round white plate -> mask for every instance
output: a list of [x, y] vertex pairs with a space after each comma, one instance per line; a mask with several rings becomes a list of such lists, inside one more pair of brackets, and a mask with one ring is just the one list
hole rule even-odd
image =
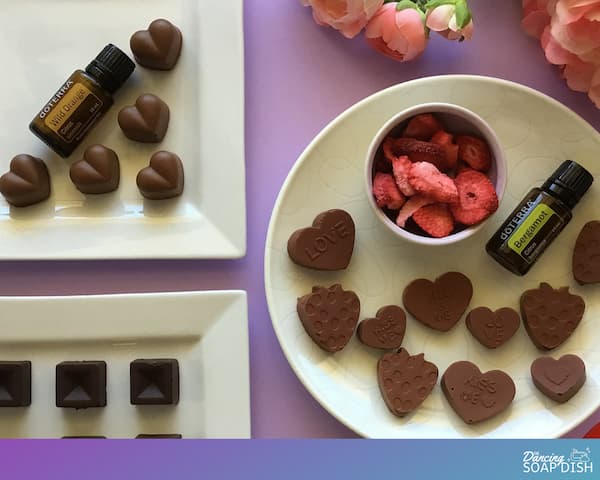
[[[265, 252], [265, 287], [273, 326], [288, 361], [307, 389], [332, 415], [362, 436], [392, 438], [497, 437], [556, 437], [568, 431], [600, 407], [600, 285], [579, 287], [572, 278], [570, 263], [573, 245], [583, 223], [600, 217], [600, 133], [563, 105], [529, 88], [498, 79], [470, 76], [439, 76], [410, 81], [380, 92], [351, 107], [323, 130], [305, 150], [290, 173], [280, 193], [271, 218]], [[495, 351], [484, 348], [469, 334], [462, 319], [449, 333], [434, 332], [407, 315], [407, 328], [403, 346], [412, 354], [424, 352], [427, 359], [437, 364], [441, 375], [454, 360], [471, 360], [483, 370], [502, 369], [515, 380], [517, 394], [510, 408], [493, 419], [471, 426], [464, 424], [447, 403], [438, 384], [417, 411], [402, 419], [393, 416], [385, 406], [377, 386], [376, 363], [382, 352], [365, 347], [354, 337], [342, 352], [331, 355], [320, 350], [306, 334], [296, 314], [296, 298], [310, 292], [312, 286], [339, 283], [357, 293], [361, 301], [361, 318], [372, 317], [380, 306], [401, 303], [403, 289], [413, 278], [433, 278], [455, 269], [471, 277], [475, 291], [469, 308], [483, 305], [495, 309], [506, 305], [517, 309], [520, 293], [545, 281], [556, 287], [569, 285], [571, 291], [584, 296], [587, 306], [582, 322], [569, 340], [550, 354], [576, 353], [586, 361], [587, 381], [579, 393], [565, 404], [554, 403], [536, 390], [529, 375], [530, 363], [541, 354], [533, 345], [522, 326], [510, 341]], [[451, 102], [469, 108], [487, 120], [499, 136], [509, 162], [507, 191], [499, 211], [477, 235], [458, 245], [434, 248], [405, 243], [378, 224], [367, 202], [363, 185], [363, 167], [368, 144], [385, 121], [402, 109], [424, 102]], [[575, 210], [573, 220], [525, 277], [518, 277], [503, 269], [484, 252], [484, 243], [530, 188], [540, 185], [563, 159], [574, 159], [589, 169], [598, 179]], [[354, 254], [348, 269], [341, 272], [317, 272], [297, 266], [289, 260], [286, 250], [287, 239], [295, 229], [308, 226], [319, 212], [342, 207], [353, 215], [357, 229]]]

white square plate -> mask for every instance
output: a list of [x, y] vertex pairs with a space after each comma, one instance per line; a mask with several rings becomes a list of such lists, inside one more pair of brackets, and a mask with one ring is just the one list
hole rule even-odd
[[[189, 0], [114, 0], [90, 1], [0, 0], [0, 14], [4, 25], [0, 53], [5, 73], [0, 79], [0, 172], [6, 172], [11, 158], [18, 153], [28, 153], [46, 160], [51, 176], [52, 194], [49, 200], [27, 208], [11, 208], [0, 196], [0, 259], [193, 258], [239, 258], [246, 252], [245, 207], [244, 133], [243, 0], [221, 2]], [[145, 29], [152, 20], [161, 17], [171, 20], [183, 33], [182, 55], [173, 71], [159, 72], [137, 66], [133, 75], [115, 95], [115, 105], [67, 160], [56, 155], [28, 130], [29, 122], [72, 72], [87, 65], [106, 44], [113, 43], [130, 55], [129, 38], [137, 30]], [[76, 190], [68, 175], [70, 164], [81, 158], [86, 145], [101, 143], [117, 151], [121, 165], [121, 184], [116, 192], [98, 196], [85, 196]], [[165, 139], [159, 144], [141, 144], [125, 139], [117, 123], [117, 113], [123, 106], [132, 104], [141, 93], [155, 93], [170, 106], [171, 120]], [[151, 154], [159, 150], [169, 150], [178, 154], [184, 163], [185, 187], [182, 197], [165, 201], [145, 201], [136, 188], [136, 173], [147, 165]]]
[[[0, 319], [0, 360], [28, 360], [32, 362], [32, 402], [30, 407], [0, 408], [0, 438], [58, 438], [65, 436], [98, 435], [110, 438], [132, 438], [139, 434], [180, 434], [185, 438], [250, 438], [249, 364], [246, 293], [239, 291], [215, 291], [58, 297], [0, 297], [0, 308], [3, 313]], [[107, 407], [79, 410], [55, 407], [55, 365], [66, 360], [104, 360], [107, 365]], [[178, 405], [134, 406], [130, 404], [129, 387], [129, 363], [137, 358], [174, 358], [178, 360], [180, 372], [180, 399]]]

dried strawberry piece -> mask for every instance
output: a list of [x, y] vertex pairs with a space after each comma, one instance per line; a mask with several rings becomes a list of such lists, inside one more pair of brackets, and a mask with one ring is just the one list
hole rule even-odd
[[384, 154], [384, 158], [389, 162], [393, 162], [394, 159], [398, 157], [394, 150], [394, 143], [396, 139], [388, 136], [384, 140], [382, 144], [382, 149]]
[[446, 203], [456, 202], [458, 199], [458, 191], [453, 179], [442, 173], [432, 164], [427, 162], [418, 162], [412, 164], [409, 172], [408, 179], [411, 185], [416, 191], [425, 195], [439, 202]]
[[430, 142], [439, 145], [449, 145], [453, 143], [453, 135], [443, 130], [439, 130], [430, 138]]
[[458, 155], [459, 159], [467, 163], [473, 169], [484, 172], [488, 171], [491, 165], [491, 154], [487, 143], [482, 139], [472, 136], [465, 135], [463, 136], [456, 136], [456, 142], [459, 147]]
[[399, 190], [393, 177], [389, 174], [377, 173], [373, 181], [373, 194], [379, 207], [384, 207], [392, 210], [396, 210], [400, 209], [406, 200], [403, 194]]
[[443, 130], [443, 126], [433, 114], [426, 113], [417, 115], [410, 120], [403, 134], [404, 137], [414, 138], [421, 140], [427, 140], [439, 130]]
[[477, 224], [489, 216], [498, 209], [498, 200], [495, 188], [487, 176], [480, 172], [472, 169], [465, 169], [454, 180], [458, 191], [459, 201], [449, 206], [456, 221], [468, 226]]
[[425, 206], [436, 202], [432, 199], [424, 195], [416, 194], [408, 199], [399, 212], [396, 220], [396, 224], [401, 227], [404, 228], [407, 220], [417, 211], [421, 208]]
[[418, 226], [431, 236], [435, 238], [441, 238], [449, 235], [454, 229], [454, 219], [447, 205], [442, 203], [437, 203], [425, 206], [416, 211], [412, 216], [413, 219]]
[[406, 196], [411, 196], [416, 193], [413, 187], [409, 184], [408, 176], [412, 163], [408, 157], [400, 155], [402, 156], [396, 157], [392, 160], [393, 173], [396, 183], [400, 192]]
[[448, 145], [444, 145], [443, 147], [446, 153], [446, 164], [448, 167], [448, 169], [453, 169], [457, 166], [458, 162], [458, 156], [459, 146], [454, 144], [450, 144]]
[[396, 156], [403, 155], [407, 155], [412, 162], [428, 162], [435, 165], [439, 169], [443, 171], [451, 168], [447, 163], [446, 152], [445, 148], [439, 145], [410, 138], [399, 138], [393, 140], [391, 147]]

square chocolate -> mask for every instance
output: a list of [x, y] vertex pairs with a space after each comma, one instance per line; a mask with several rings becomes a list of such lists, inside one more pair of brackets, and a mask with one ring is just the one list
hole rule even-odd
[[154, 405], [177, 404], [179, 400], [179, 367], [177, 359], [137, 359], [130, 363], [130, 403], [136, 405]]
[[29, 406], [31, 403], [31, 361], [0, 361], [0, 407], [16, 407]]
[[79, 409], [93, 407], [102, 407], [106, 406], [106, 363], [103, 361], [68, 361], [57, 364], [56, 368], [56, 407], [73, 408]]
[[179, 434], [140, 434], [136, 436], [136, 439], [181, 439], [183, 435]]

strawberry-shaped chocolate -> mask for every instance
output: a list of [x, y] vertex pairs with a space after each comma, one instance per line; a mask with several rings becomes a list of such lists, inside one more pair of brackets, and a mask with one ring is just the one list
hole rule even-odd
[[377, 312], [375, 318], [369, 318], [360, 322], [357, 332], [357, 336], [362, 343], [373, 348], [388, 349], [395, 349], [399, 348], [404, 337], [406, 326], [406, 318], [404, 310], [400, 307], [395, 305], [390, 305], [380, 308]]
[[590, 221], [585, 224], [579, 234], [575, 245], [572, 260], [572, 265], [573, 275], [575, 279], [580, 285], [600, 283], [600, 221]]

